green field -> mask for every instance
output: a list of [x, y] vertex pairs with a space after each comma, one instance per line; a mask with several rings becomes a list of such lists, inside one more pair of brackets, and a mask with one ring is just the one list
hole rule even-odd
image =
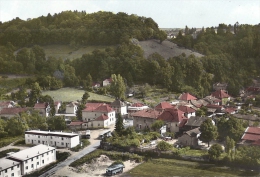
[[[51, 91], [43, 91], [42, 95], [49, 95], [56, 101], [63, 101], [67, 102], [72, 101], [81, 100], [82, 97], [85, 91], [83, 90], [76, 89], [72, 88], [60, 88], [62, 89]], [[90, 97], [89, 98], [88, 100], [94, 100], [102, 102], [112, 102], [114, 99], [107, 96], [100, 95], [93, 93], [89, 92]]]
[[109, 46], [83, 46], [78, 48], [72, 47], [69, 45], [47, 45], [45, 46], [41, 46], [45, 51], [47, 57], [52, 56], [56, 58], [60, 58], [66, 60], [64, 59], [68, 59], [72, 60], [73, 59], [80, 58], [83, 54], [90, 53], [94, 50], [96, 49], [103, 50]]
[[153, 159], [138, 166], [128, 172], [126, 176], [137, 177], [148, 177], [181, 176], [205, 176], [209, 177], [214, 176], [222, 176], [220, 177], [229, 176], [259, 176], [260, 174], [255, 172], [247, 171], [233, 170], [226, 167], [218, 167], [212, 164], [208, 164], [195, 162], [191, 162], [179, 160], [171, 159]]

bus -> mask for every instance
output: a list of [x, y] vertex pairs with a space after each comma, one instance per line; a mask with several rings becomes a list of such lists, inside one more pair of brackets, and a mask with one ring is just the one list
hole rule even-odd
[[125, 168], [125, 166], [124, 165], [120, 163], [121, 164], [116, 164], [109, 166], [106, 170], [106, 175], [110, 176], [114, 175], [118, 173], [122, 173], [123, 172], [123, 168]]

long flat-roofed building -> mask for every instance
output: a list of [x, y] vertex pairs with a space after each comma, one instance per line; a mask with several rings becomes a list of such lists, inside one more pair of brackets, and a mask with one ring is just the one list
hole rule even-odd
[[78, 145], [80, 141], [79, 140], [79, 135], [74, 133], [57, 132], [41, 131], [35, 130], [25, 131], [25, 143], [28, 144], [43, 144], [58, 147], [72, 148]]
[[14, 176], [15, 177], [19, 177], [26, 174], [30, 173], [44, 166], [56, 161], [56, 149], [53, 147], [45, 145], [39, 144], [39, 145], [14, 153], [11, 154], [5, 158], [0, 159], [0, 176], [6, 177], [6, 176], [10, 177]]

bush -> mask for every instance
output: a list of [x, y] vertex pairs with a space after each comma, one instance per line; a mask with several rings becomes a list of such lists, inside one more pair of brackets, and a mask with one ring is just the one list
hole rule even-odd
[[8, 145], [11, 144], [11, 143], [21, 139], [21, 136], [17, 136], [15, 137], [11, 137], [1, 138], [0, 141], [0, 148]]
[[78, 152], [79, 150], [84, 148], [88, 146], [89, 144], [90, 146], [90, 142], [86, 139], [82, 139], [81, 142], [82, 142], [82, 146], [81, 147], [81, 143], [75, 147], [74, 147], [70, 149], [71, 151]]
[[161, 151], [166, 151], [171, 149], [172, 147], [173, 146], [168, 143], [164, 141], [160, 141], [157, 145], [157, 149]]
[[7, 153], [12, 152], [19, 152], [20, 150], [21, 149], [16, 149], [12, 148], [14, 149], [8, 149], [0, 152], [0, 158], [6, 157]]

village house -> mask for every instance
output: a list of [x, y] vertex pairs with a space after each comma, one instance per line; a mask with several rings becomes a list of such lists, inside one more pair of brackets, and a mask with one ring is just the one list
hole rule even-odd
[[222, 90], [227, 90], [227, 88], [228, 84], [226, 83], [221, 83], [217, 82], [219, 83], [215, 83], [213, 84], [213, 88], [215, 91]]
[[217, 99], [221, 100], [220, 105], [226, 105], [228, 101], [230, 101], [231, 96], [228, 95], [226, 91], [222, 90], [218, 90], [214, 92], [210, 95], [213, 97], [217, 98]]
[[39, 144], [39, 145], [26, 149], [20, 151], [15, 153], [9, 153], [8, 157], [2, 158], [0, 160], [0, 176], [2, 177], [17, 176], [19, 177], [28, 174], [45, 166], [51, 163], [56, 161], [56, 148], [45, 145]]
[[44, 117], [48, 117], [49, 115], [50, 109], [50, 105], [49, 104], [44, 102], [45, 103], [36, 103], [34, 106], [34, 110], [38, 111], [40, 115]]
[[179, 128], [183, 126], [186, 123], [187, 119], [184, 115], [184, 114], [185, 113], [180, 110], [173, 108], [166, 108], [163, 113], [158, 116], [158, 120], [160, 120], [164, 121], [166, 125], [167, 131], [172, 132], [179, 132]]
[[[208, 104], [215, 105], [220, 105], [221, 101], [220, 99], [210, 96], [206, 96], [206, 97], [202, 99], [205, 100]], [[204, 105], [205, 107], [205, 104]]]
[[61, 102], [59, 101], [55, 101], [54, 104], [55, 110], [55, 114], [57, 114], [59, 109], [61, 105]]
[[43, 131], [33, 130], [29, 130], [31, 131], [25, 131], [25, 143], [28, 144], [43, 144], [52, 146], [57, 147], [73, 148], [79, 144], [79, 135], [74, 133], [57, 132]]
[[99, 88], [100, 87], [100, 83], [95, 82], [93, 83], [92, 84], [92, 88]]
[[0, 111], [4, 108], [13, 108], [14, 106], [14, 102], [12, 101], [1, 101], [0, 104]]
[[150, 129], [153, 123], [157, 120], [158, 116], [163, 112], [153, 109], [144, 109], [146, 110], [141, 110], [137, 112], [133, 113], [132, 112], [133, 122], [133, 127], [137, 130], [141, 130]]
[[108, 79], [103, 80], [103, 87], [110, 85], [112, 81], [112, 78], [108, 78]]
[[71, 121], [68, 125], [68, 127], [72, 130], [81, 130], [83, 127], [82, 126], [84, 122], [82, 121]]
[[28, 112], [29, 110], [29, 108], [3, 108], [0, 112], [0, 117], [3, 117], [9, 119], [13, 117], [20, 117], [20, 114], [24, 112]]
[[178, 99], [184, 101], [185, 101], [189, 103], [192, 101], [190, 100], [197, 100], [197, 98], [189, 93], [182, 93], [179, 97]]
[[195, 147], [199, 146], [202, 142], [199, 139], [199, 137], [201, 133], [199, 129], [200, 128], [194, 128], [196, 129], [192, 129], [186, 132], [180, 137], [178, 139], [178, 143], [181, 145], [186, 146]]
[[162, 111], [161, 112], [168, 108], [173, 108], [174, 106], [167, 102], [163, 102], [159, 103], [157, 106], [156, 105], [154, 109], [158, 111]]
[[121, 114], [123, 117], [127, 116], [127, 105], [123, 102], [117, 99], [115, 101], [110, 104], [110, 106], [114, 109], [117, 114]]
[[183, 113], [184, 111], [184, 116], [188, 118], [192, 117], [190, 116], [195, 116], [196, 112], [196, 110], [188, 106], [178, 106], [177, 110], [178, 109], [182, 111]]
[[241, 143], [238, 144], [243, 145], [253, 145], [260, 146], [260, 127], [247, 127], [247, 128], [244, 133], [241, 139], [242, 140]]
[[203, 117], [193, 116], [189, 118], [186, 123], [182, 128], [182, 131], [187, 131], [200, 127], [203, 122], [207, 119], [207, 117]]
[[65, 110], [66, 114], [72, 114], [76, 116], [76, 113], [78, 109], [78, 102], [77, 101], [74, 101], [70, 102], [70, 103], [66, 105], [66, 112]]
[[131, 118], [133, 116], [131, 114], [138, 111], [142, 110], [149, 109], [149, 107], [141, 103], [135, 103], [131, 104], [131, 105], [127, 107], [127, 110], [130, 115]]
[[108, 105], [104, 103], [88, 103], [87, 102], [86, 107], [82, 112], [82, 119], [84, 123], [83, 125], [82, 123], [82, 128], [86, 128], [91, 127], [91, 128], [95, 127], [104, 128], [116, 123], [116, 114], [114, 109], [113, 109]]

